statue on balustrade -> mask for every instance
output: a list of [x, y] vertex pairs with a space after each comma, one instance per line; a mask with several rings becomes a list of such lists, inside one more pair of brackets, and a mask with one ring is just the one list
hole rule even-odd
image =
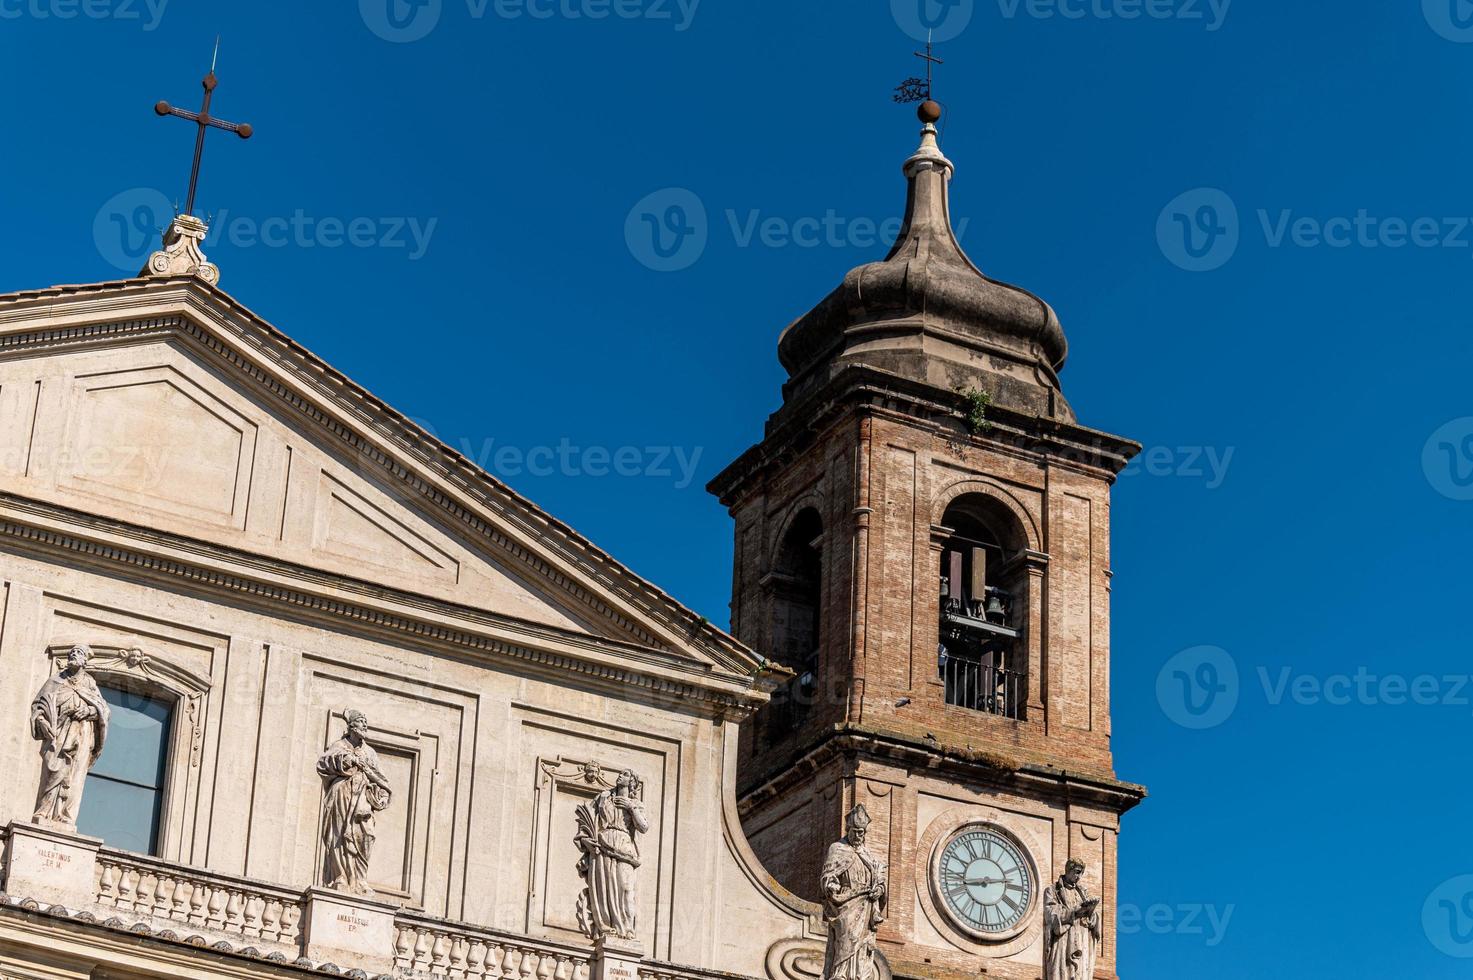
[[827, 933], [823, 980], [877, 980], [881, 973], [876, 966], [876, 934], [879, 925], [885, 920], [888, 900], [887, 866], [864, 846], [871, 819], [863, 804], [854, 807], [846, 819], [846, 836], [830, 846], [821, 872], [820, 883]]
[[1081, 861], [1071, 858], [1066, 864], [1064, 875], [1044, 892], [1045, 946], [1045, 977], [1049, 980], [1092, 980], [1102, 937], [1102, 924], [1098, 898], [1090, 897], [1080, 882], [1086, 867]]
[[373, 894], [368, 879], [374, 836], [375, 814], [386, 809], [391, 802], [391, 785], [379, 766], [377, 754], [367, 742], [368, 720], [361, 711], [350, 709], [344, 712], [347, 729], [343, 737], [332, 744], [318, 760], [317, 769], [325, 784], [321, 831], [325, 857], [322, 881], [327, 887], [360, 895]]
[[576, 869], [586, 883], [577, 903], [577, 917], [583, 932], [593, 940], [612, 938], [636, 941], [638, 908], [637, 873], [641, 862], [637, 838], [650, 829], [642, 800], [642, 783], [634, 773], [626, 770], [618, 778], [614, 785], [577, 809], [575, 843], [582, 853]]
[[103, 751], [109, 717], [109, 707], [87, 668], [92, 653], [87, 645], [79, 644], [69, 650], [64, 668], [44, 683], [31, 704], [31, 728], [33, 737], [41, 742], [42, 768], [33, 823], [75, 829], [77, 812], [87, 774]]

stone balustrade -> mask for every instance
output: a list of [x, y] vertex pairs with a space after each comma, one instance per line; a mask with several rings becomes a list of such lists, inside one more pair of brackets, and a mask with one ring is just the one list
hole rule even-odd
[[[4, 889], [16, 905], [29, 898], [34, 909], [60, 908], [67, 917], [83, 914], [102, 924], [165, 939], [324, 968], [329, 973], [379, 977], [386, 972], [402, 980], [601, 980], [597, 950], [447, 920], [338, 892], [313, 888], [304, 892], [235, 876], [220, 874], [101, 846], [99, 841], [55, 830], [14, 823], [0, 831]], [[621, 975], [638, 980], [749, 980], [729, 974], [639, 959], [635, 952]]]
[[227, 938], [237, 943], [243, 938], [253, 945], [297, 951], [301, 939], [299, 927], [303, 913], [300, 893], [248, 880], [206, 872], [124, 852], [102, 849], [97, 856], [94, 899], [99, 915], [115, 915], [125, 919], [153, 919], [159, 928], [181, 933]]
[[400, 914], [395, 921], [394, 963], [396, 972], [407, 977], [444, 977], [450, 980], [589, 980], [591, 963], [589, 951], [558, 944], [409, 914]]

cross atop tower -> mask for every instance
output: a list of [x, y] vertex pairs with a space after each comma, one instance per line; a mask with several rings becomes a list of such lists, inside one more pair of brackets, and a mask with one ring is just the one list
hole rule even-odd
[[235, 133], [242, 139], [249, 139], [254, 129], [248, 124], [239, 124], [216, 118], [209, 114], [213, 92], [218, 83], [214, 70], [218, 55], [219, 41], [217, 37], [215, 51], [210, 70], [201, 82], [204, 92], [201, 110], [197, 113], [171, 106], [167, 101], [160, 101], [155, 106], [155, 112], [161, 116], [173, 115], [195, 123], [198, 127], [190, 179], [184, 213], [193, 216], [206, 130], [211, 127]]
[[926, 75], [924, 79], [917, 77], [909, 77], [897, 87], [894, 98], [897, 103], [908, 103], [932, 100], [933, 70], [935, 66], [944, 64], [943, 60], [934, 56], [934, 44], [928, 36], [925, 52], [914, 52], [914, 56], [926, 62]]

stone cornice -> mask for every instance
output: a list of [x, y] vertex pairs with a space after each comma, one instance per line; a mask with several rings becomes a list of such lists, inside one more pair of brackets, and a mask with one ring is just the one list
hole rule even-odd
[[912, 771], [932, 771], [955, 781], [1024, 791], [1032, 797], [1061, 804], [1088, 803], [1120, 815], [1138, 805], [1148, 795], [1145, 787], [1099, 773], [1063, 769], [1001, 751], [955, 749], [882, 729], [852, 725], [839, 725], [797, 759], [766, 776], [742, 794], [741, 809], [746, 810], [768, 798], [779, 795], [826, 765], [847, 757], [862, 757], [904, 767]]
[[[334, 369], [218, 289], [190, 276], [67, 286], [0, 296], [0, 357], [61, 348], [143, 342], [176, 336], [220, 364], [230, 366], [335, 444], [473, 534], [498, 554], [508, 557], [644, 646], [696, 647], [721, 667], [741, 675], [768, 668], [765, 660], [627, 568]], [[487, 519], [490, 512], [506, 523], [504, 528]]]
[[776, 678], [761, 674], [738, 681], [666, 651], [529, 622], [152, 529], [0, 492], [0, 542], [39, 557], [145, 579], [252, 606], [264, 615], [282, 615], [284, 609], [330, 628], [370, 632], [399, 643], [412, 642], [416, 649], [434, 649], [453, 656], [515, 661], [540, 673], [581, 676], [586, 684], [628, 697], [632, 690], [673, 706], [703, 705], [706, 713], [740, 720], [766, 700]]
[[710, 482], [707, 489], [729, 507], [734, 507], [769, 470], [800, 453], [814, 437], [852, 412], [866, 412], [928, 430], [943, 438], [1032, 461], [1046, 458], [1049, 464], [1066, 467], [1111, 481], [1141, 449], [1138, 443], [1062, 420], [1027, 415], [997, 406], [988, 409], [989, 431], [980, 435], [969, 435], [961, 425], [961, 396], [916, 381], [866, 367], [850, 367], [819, 390], [777, 411], [769, 420], [764, 439], [737, 458]]

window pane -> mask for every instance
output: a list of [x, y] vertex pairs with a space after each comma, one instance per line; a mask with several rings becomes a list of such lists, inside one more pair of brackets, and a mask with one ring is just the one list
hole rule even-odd
[[170, 704], [136, 693], [104, 686], [100, 689], [111, 710], [104, 752], [91, 772], [157, 790], [162, 788], [163, 769], [170, 717]]
[[108, 846], [145, 854], [154, 854], [157, 838], [159, 792], [92, 775], [86, 781], [78, 815], [78, 831], [85, 835], [102, 838]]
[[103, 753], [87, 777], [78, 816], [78, 830], [84, 834], [102, 838], [108, 846], [148, 854], [156, 853], [160, 807], [172, 708], [167, 702], [123, 689], [101, 686], [102, 693], [111, 710]]

